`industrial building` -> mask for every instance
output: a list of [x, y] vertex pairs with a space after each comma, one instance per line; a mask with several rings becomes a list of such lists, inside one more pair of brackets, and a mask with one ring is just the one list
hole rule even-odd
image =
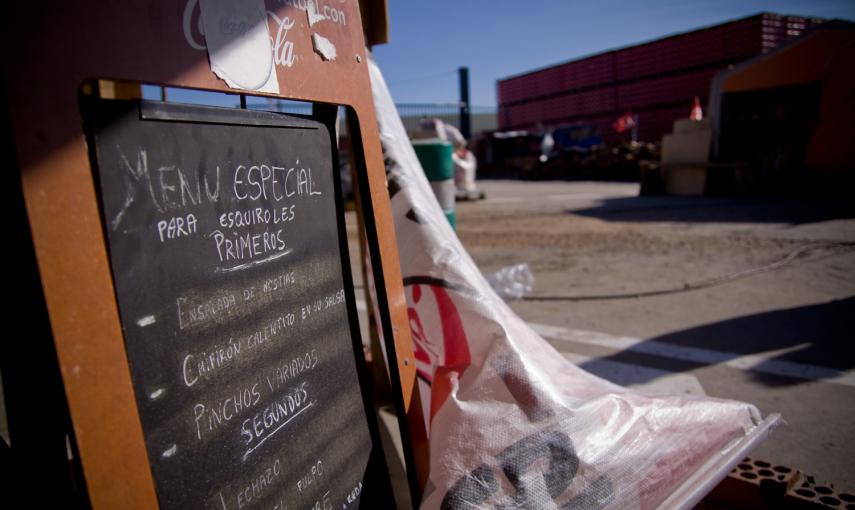
[[637, 138], [643, 141], [660, 141], [663, 135], [670, 132], [676, 119], [688, 116], [696, 96], [705, 106], [709, 98], [711, 81], [717, 73], [762, 54], [824, 22], [822, 19], [763, 13], [756, 15], [582, 58], [499, 80], [497, 85], [498, 101], [498, 126], [500, 130], [518, 130], [574, 124], [595, 125], [607, 143], [629, 138], [627, 133], [619, 134], [611, 127], [615, 120], [630, 111], [637, 116]]

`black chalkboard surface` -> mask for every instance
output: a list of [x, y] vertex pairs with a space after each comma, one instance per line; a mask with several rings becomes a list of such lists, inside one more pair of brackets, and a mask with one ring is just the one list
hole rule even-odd
[[89, 122], [104, 224], [134, 389], [158, 497], [162, 508], [297, 508], [338, 509], [358, 507], [370, 458], [376, 459], [379, 442], [355, 356], [361, 350], [346, 252], [332, 137], [327, 125], [310, 119], [279, 114], [142, 101], [97, 101], [90, 107]]

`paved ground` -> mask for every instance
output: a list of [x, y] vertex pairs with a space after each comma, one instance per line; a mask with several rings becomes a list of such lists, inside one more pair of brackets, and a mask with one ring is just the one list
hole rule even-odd
[[744, 400], [756, 404], [763, 413], [781, 412], [786, 422], [754, 456], [800, 469], [845, 491], [855, 490], [855, 328], [855, 207], [846, 204], [665, 197], [637, 197], [638, 185], [621, 183], [478, 181], [489, 197], [485, 201], [458, 204], [458, 233], [463, 243], [484, 272], [527, 261], [535, 275], [535, 289], [529, 299], [513, 302], [511, 307], [571, 360], [594, 372], [623, 384]]

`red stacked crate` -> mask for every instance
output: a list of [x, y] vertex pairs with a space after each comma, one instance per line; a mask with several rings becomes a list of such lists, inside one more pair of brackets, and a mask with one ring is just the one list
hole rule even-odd
[[518, 124], [519, 120], [518, 119], [519, 115], [517, 106], [506, 106], [502, 108], [504, 108], [506, 113], [504, 117], [500, 117], [499, 122], [499, 129], [504, 130], [511, 129]]
[[515, 128], [525, 125], [528, 121], [528, 109], [530, 108], [529, 104], [524, 103], [516, 106], [516, 118], [514, 124]]
[[514, 96], [514, 80], [502, 80], [498, 82], [497, 89], [497, 100], [500, 105], [506, 105], [516, 100]]
[[639, 129], [639, 135], [656, 139], [670, 130], [674, 119], [687, 116], [695, 95], [706, 100], [712, 78], [728, 65], [738, 63], [806, 30], [823, 20], [763, 14], [586, 58], [500, 81], [498, 88], [500, 105], [509, 107], [499, 124], [511, 127], [533, 127], [539, 122], [552, 125], [564, 122], [595, 122], [610, 126], [616, 117], [628, 110], [638, 113], [644, 127]]
[[529, 97], [537, 97], [541, 96], [544, 92], [543, 82], [543, 77], [541, 72], [536, 72], [526, 77], [526, 86]]
[[542, 114], [542, 121], [544, 125], [550, 125], [554, 123], [556, 119], [561, 117], [560, 107], [561, 107], [561, 98], [552, 97], [544, 100], [541, 102]]
[[615, 55], [616, 77], [617, 80], [624, 80], [636, 77], [637, 76], [639, 67], [639, 55], [643, 54], [643, 51], [636, 47], [630, 47], [616, 52]]
[[615, 79], [613, 71], [613, 53], [607, 53], [588, 58], [574, 63], [575, 77], [574, 88], [581, 88], [604, 84], [612, 81]]
[[509, 89], [509, 82], [505, 81], [499, 81], [496, 88], [497, 100], [498, 105], [504, 105], [510, 102]]

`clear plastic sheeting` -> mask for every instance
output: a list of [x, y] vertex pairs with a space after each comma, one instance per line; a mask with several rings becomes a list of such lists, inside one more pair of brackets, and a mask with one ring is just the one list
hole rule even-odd
[[573, 365], [526, 324], [503, 301], [479, 271], [446, 220], [423, 173], [378, 67], [370, 60], [370, 74], [381, 139], [389, 167], [389, 188], [408, 305], [419, 384], [429, 429], [431, 471], [422, 502], [423, 509], [539, 508], [627, 509], [690, 508], [778, 422], [776, 415], [763, 422], [756, 407], [741, 402], [689, 396], [655, 397], [631, 391], [594, 376]]
[[519, 299], [532, 292], [534, 285], [534, 277], [527, 263], [523, 263], [504, 267], [495, 272], [486, 274], [485, 277], [493, 290], [504, 300], [512, 300]]

